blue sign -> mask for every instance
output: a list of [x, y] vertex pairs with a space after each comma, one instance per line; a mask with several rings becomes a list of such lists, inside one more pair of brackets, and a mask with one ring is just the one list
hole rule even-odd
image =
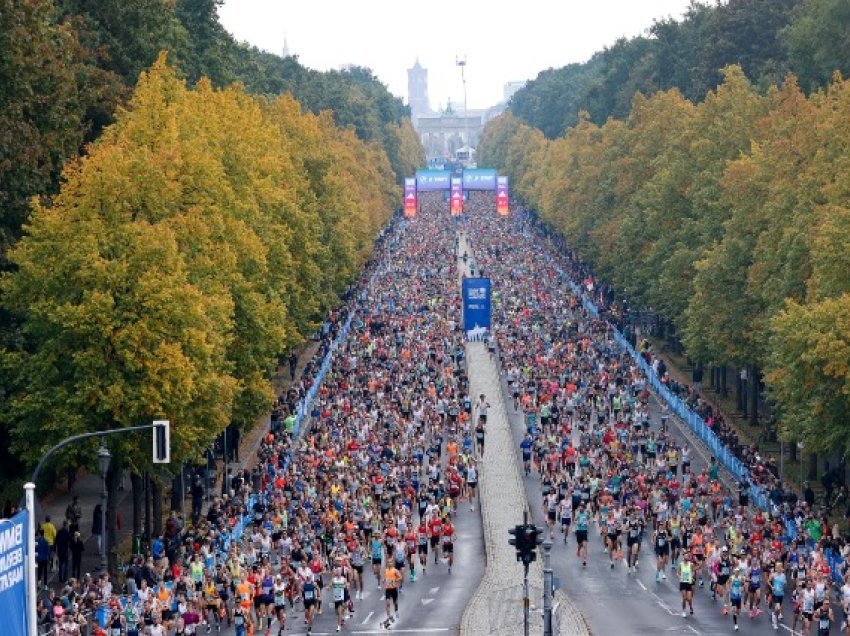
[[2, 633], [11, 636], [27, 636], [26, 574], [27, 512], [22, 511], [9, 520], [0, 520], [0, 616], [3, 622]]
[[489, 278], [467, 278], [463, 280], [462, 291], [464, 328], [468, 338], [474, 340], [482, 338], [491, 325], [491, 282]]
[[417, 191], [437, 191], [444, 190], [448, 191], [450, 188], [451, 172], [447, 170], [417, 170], [416, 175], [416, 183]]
[[497, 173], [495, 169], [464, 169], [462, 177], [463, 182], [462, 185], [464, 191], [471, 190], [496, 190]]

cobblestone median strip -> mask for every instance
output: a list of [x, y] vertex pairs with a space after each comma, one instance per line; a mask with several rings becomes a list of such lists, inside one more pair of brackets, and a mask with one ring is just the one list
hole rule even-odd
[[[497, 367], [483, 342], [469, 342], [466, 346], [471, 395], [474, 399], [484, 393], [492, 405], [488, 413], [486, 445], [484, 459], [479, 462], [481, 507], [487, 563], [484, 577], [463, 614], [460, 631], [461, 636], [509, 635], [522, 634], [522, 565], [516, 561], [514, 548], [508, 544], [508, 529], [522, 522], [522, 512], [529, 509], [503, 396]], [[585, 621], [575, 606], [560, 589], [553, 598], [560, 614], [552, 620], [560, 626], [560, 634], [564, 636], [583, 636], [589, 634]], [[539, 559], [531, 565], [529, 575], [532, 603], [530, 630], [531, 634], [542, 634], [542, 565]]]

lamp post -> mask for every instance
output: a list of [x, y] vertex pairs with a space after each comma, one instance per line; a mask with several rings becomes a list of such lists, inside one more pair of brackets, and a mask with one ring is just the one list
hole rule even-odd
[[106, 548], [107, 538], [106, 523], [107, 489], [106, 478], [111, 459], [111, 454], [105, 446], [103, 439], [101, 445], [98, 451], [98, 461], [102, 479], [101, 506], [101, 559], [100, 570], [104, 573], [107, 569], [107, 552]]
[[464, 125], [466, 137], [466, 145], [469, 150], [468, 155], [468, 162], [471, 161], [471, 140], [469, 130], [469, 126], [467, 104], [467, 91], [465, 79], [466, 56], [462, 59], [456, 57], [456, 65], [460, 67], [462, 80], [464, 99]]

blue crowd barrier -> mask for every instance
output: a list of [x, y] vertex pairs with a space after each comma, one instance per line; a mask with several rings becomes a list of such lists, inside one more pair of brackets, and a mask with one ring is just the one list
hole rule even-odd
[[[766, 492], [752, 482], [747, 468], [729, 449], [699, 415], [694, 412], [684, 401], [673, 393], [661, 380], [652, 368], [619, 331], [614, 330], [614, 339], [632, 358], [647, 378], [654, 391], [667, 403], [673, 413], [683, 420], [719, 461], [739, 482], [746, 481], [749, 485], [749, 495], [753, 502], [763, 510], [770, 510], [770, 502]], [[586, 311], [595, 318], [599, 318], [599, 310], [581, 287], [573, 281], [561, 269], [556, 270], [566, 280], [572, 292], [580, 298]]]

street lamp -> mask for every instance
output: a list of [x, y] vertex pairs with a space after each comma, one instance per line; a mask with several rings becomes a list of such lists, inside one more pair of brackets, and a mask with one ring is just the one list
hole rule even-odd
[[460, 67], [461, 73], [464, 97], [464, 125], [466, 136], [466, 145], [468, 149], [468, 162], [471, 161], [471, 140], [469, 132], [469, 125], [467, 105], [467, 91], [465, 79], [466, 56], [462, 59], [456, 57], [456, 65]]
[[107, 557], [106, 544], [107, 540], [106, 523], [107, 489], [106, 478], [111, 459], [112, 458], [102, 439], [101, 446], [98, 451], [98, 461], [102, 479], [101, 506], [101, 540], [100, 544], [101, 550], [101, 563], [100, 568], [101, 572], [107, 571]]

